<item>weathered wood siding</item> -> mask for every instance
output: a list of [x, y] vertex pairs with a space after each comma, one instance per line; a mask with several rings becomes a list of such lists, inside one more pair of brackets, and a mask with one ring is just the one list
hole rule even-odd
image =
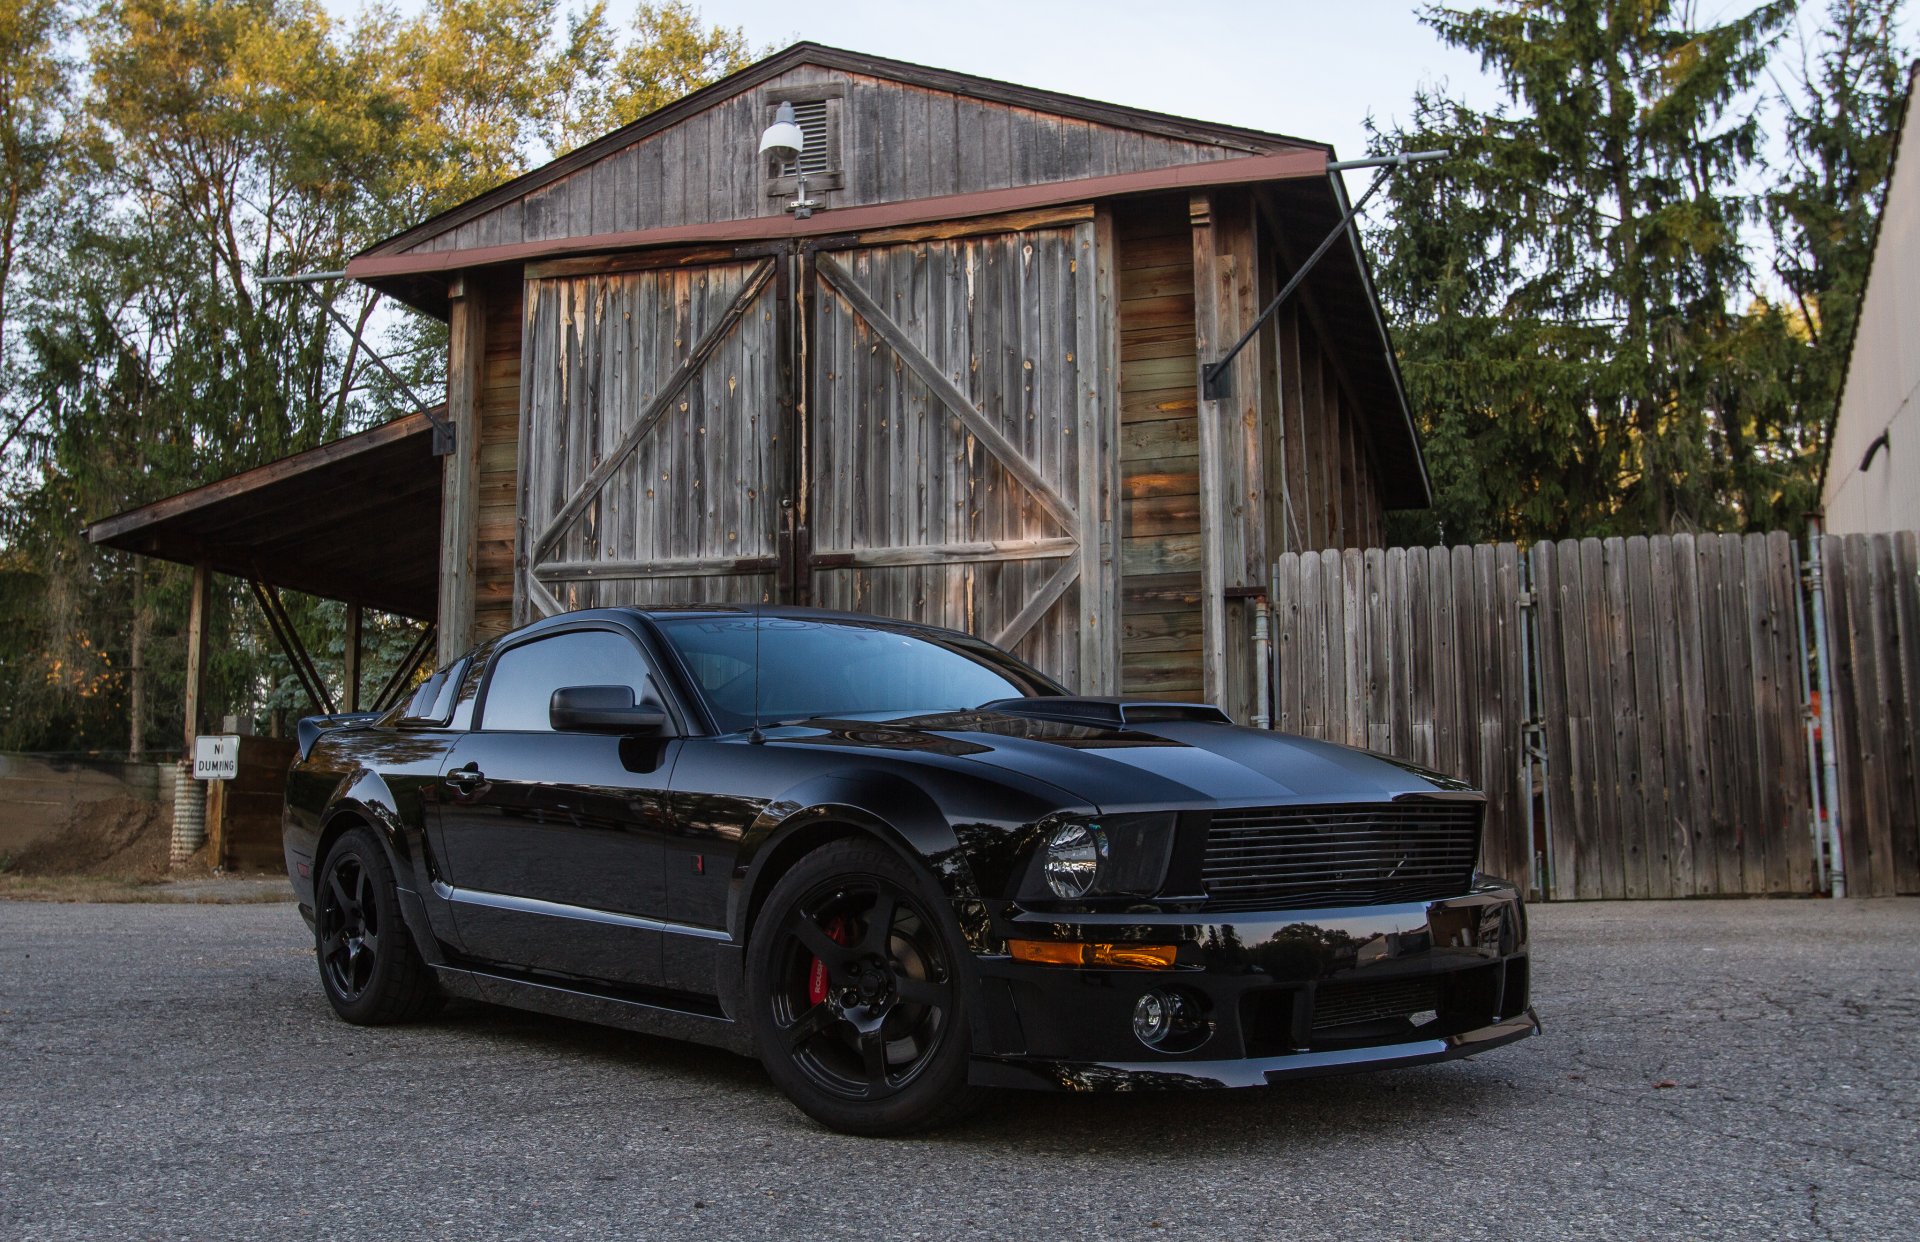
[[1186, 200], [1158, 199], [1121, 205], [1114, 211], [1120, 361], [1119, 432], [1121, 649], [1120, 692], [1195, 701], [1202, 697], [1201, 525], [1194, 250]]
[[519, 280], [497, 282], [490, 291], [486, 311], [485, 342], [479, 417], [481, 444], [476, 511], [476, 527], [474, 641], [483, 641], [512, 628], [518, 504], [519, 414], [523, 294]]
[[1103, 543], [1109, 529], [1097, 472], [1105, 453], [1098, 361], [1094, 226], [1089, 219], [1074, 226], [822, 252], [813, 257], [808, 500], [811, 603], [927, 621], [979, 634], [1011, 649], [1069, 685], [1099, 693], [1108, 683]]
[[840, 106], [843, 188], [809, 190], [830, 207], [865, 205], [1118, 174], [1247, 155], [1257, 148], [1185, 140], [1072, 118], [844, 71], [802, 65], [757, 88], [747, 90], [515, 200], [417, 244], [416, 251], [461, 249], [782, 214], [785, 198], [771, 193], [757, 166], [757, 145], [782, 88], [837, 83], [846, 91]]
[[520, 579], [528, 615], [606, 605], [684, 602], [747, 602], [772, 599], [781, 500], [788, 498], [787, 442], [781, 415], [774, 258], [532, 279], [528, 282], [522, 383], [521, 550], [529, 569]]
[[[1377, 546], [1384, 541], [1385, 512], [1381, 488], [1358, 405], [1341, 378], [1335, 353], [1317, 325], [1310, 295], [1279, 312], [1263, 343], [1262, 421], [1268, 434], [1264, 471], [1269, 496], [1265, 515], [1269, 548], [1282, 551]], [[1275, 265], [1263, 276], [1263, 304], [1286, 278], [1287, 268]]]

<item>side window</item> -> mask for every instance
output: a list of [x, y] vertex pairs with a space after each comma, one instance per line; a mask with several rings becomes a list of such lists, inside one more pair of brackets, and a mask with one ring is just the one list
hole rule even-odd
[[511, 648], [496, 658], [483, 695], [481, 728], [490, 731], [550, 731], [550, 702], [555, 690], [567, 686], [628, 685], [638, 698], [646, 691], [649, 669], [630, 638], [610, 631], [578, 631], [541, 639]]

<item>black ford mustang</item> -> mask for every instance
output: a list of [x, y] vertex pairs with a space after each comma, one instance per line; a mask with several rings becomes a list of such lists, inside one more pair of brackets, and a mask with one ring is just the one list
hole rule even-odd
[[1479, 1051], [1538, 1032], [1529, 1002], [1524, 908], [1513, 886], [1475, 872], [1483, 798], [1455, 781], [1369, 754], [1230, 724], [1217, 709], [1189, 704], [1075, 697], [1005, 653], [957, 632], [800, 608], [583, 611], [542, 621], [489, 643], [434, 675], [392, 713], [305, 720], [288, 790], [284, 848], [331, 1005], [349, 1022], [382, 1023], [421, 1017], [447, 993], [708, 1042], [755, 1054], [804, 1111], [838, 1130], [879, 1135], [936, 1125], [960, 1113], [981, 1085], [1084, 1089], [1267, 1084], [1285, 1077], [1427, 1061]]

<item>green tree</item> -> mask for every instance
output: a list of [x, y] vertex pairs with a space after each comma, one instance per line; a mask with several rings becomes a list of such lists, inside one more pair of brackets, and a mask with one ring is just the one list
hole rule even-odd
[[69, 74], [56, 46], [56, 36], [65, 12], [59, 0], [0, 0], [0, 333], [0, 433], [0, 464], [32, 411], [15, 409], [7, 374], [10, 368], [10, 302], [17, 257], [32, 244], [43, 219], [47, 202], [45, 191], [62, 146]]
[[1430, 7], [1422, 18], [1449, 44], [1476, 52], [1505, 89], [1507, 104], [1485, 114], [1427, 91], [1417, 97], [1410, 124], [1375, 136], [1376, 149], [1445, 148], [1452, 158], [1396, 177], [1376, 239], [1383, 292], [1396, 316], [1405, 370], [1426, 430], [1441, 500], [1434, 514], [1451, 540], [1716, 527], [1741, 520], [1737, 457], [1766, 451], [1729, 433], [1731, 402], [1754, 396], [1752, 383], [1724, 383], [1728, 343], [1755, 329], [1736, 308], [1749, 301], [1750, 273], [1740, 227], [1755, 205], [1737, 188], [1754, 167], [1759, 119], [1747, 102], [1793, 7], [1783, 0], [1716, 24], [1695, 23], [1692, 6], [1665, 0], [1503, 0], [1477, 9]]
[[1904, 0], [1830, 0], [1825, 21], [1813, 37], [1802, 41], [1778, 101], [1786, 117], [1787, 168], [1765, 201], [1775, 252], [1775, 272], [1793, 300], [1797, 328], [1806, 345], [1798, 360], [1794, 397], [1818, 428], [1821, 454], [1828, 442], [1872, 255], [1873, 241], [1909, 87], [1909, 54], [1898, 34]]
[[[613, 32], [600, 5], [563, 16], [558, 0], [435, 0], [413, 17], [376, 7], [337, 23], [316, 0], [102, 0], [79, 24], [62, 28], [57, 0], [0, 0], [7, 133], [60, 141], [21, 169], [39, 169], [39, 200], [61, 205], [9, 252], [4, 320], [16, 359], [0, 408], [22, 411], [0, 530], [0, 746], [51, 748], [178, 745], [187, 586], [184, 570], [88, 546], [78, 533], [84, 523], [407, 411], [408, 403], [328, 312], [357, 325], [423, 395], [440, 386], [440, 327], [403, 313], [382, 314], [372, 292], [340, 282], [263, 287], [262, 276], [336, 269], [362, 247], [513, 176], [605, 125], [713, 79], [745, 57], [740, 33], [704, 27], [685, 6], [644, 7], [630, 31]], [[215, 616], [211, 697], [218, 710], [304, 709], [303, 696], [239, 584], [223, 582]], [[340, 606], [323, 601], [288, 598], [326, 673], [338, 681]], [[376, 667], [408, 641], [403, 627], [371, 618]]]

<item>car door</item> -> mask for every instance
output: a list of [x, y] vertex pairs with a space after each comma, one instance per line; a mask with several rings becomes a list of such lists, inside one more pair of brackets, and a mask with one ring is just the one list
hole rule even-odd
[[442, 775], [440, 834], [458, 937], [467, 954], [492, 963], [619, 984], [658, 986], [666, 899], [662, 863], [664, 838], [672, 826], [667, 784], [682, 743], [674, 730], [646, 736], [554, 731], [548, 712], [554, 691], [567, 686], [626, 685], [639, 702], [661, 701], [649, 662], [633, 634], [605, 624], [535, 635], [497, 650], [481, 686], [474, 727], [455, 744]]

